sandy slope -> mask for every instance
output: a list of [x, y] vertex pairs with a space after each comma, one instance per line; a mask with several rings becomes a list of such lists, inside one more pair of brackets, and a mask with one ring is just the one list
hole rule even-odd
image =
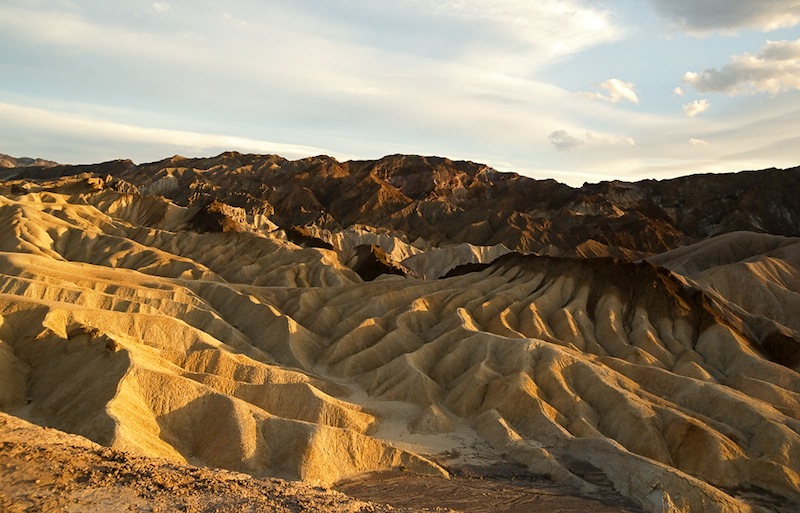
[[747, 232], [737, 232], [716, 237], [694, 245], [665, 253], [649, 259], [652, 262], [676, 271], [714, 289], [721, 296], [739, 306], [748, 313], [778, 322], [800, 338], [800, 239]]
[[124, 511], [142, 512], [179, 511], [190, 513], [217, 513], [262, 512], [289, 513], [325, 511], [334, 513], [379, 512], [410, 512], [418, 509], [397, 509], [383, 505], [355, 500], [339, 493], [299, 483], [268, 478], [256, 479], [246, 474], [186, 466], [105, 448], [80, 437], [38, 427], [0, 412], [0, 467], [3, 471], [0, 481], [0, 510], [9, 513], [32, 511], [114, 513]]
[[[445, 477], [449, 465], [510, 460], [586, 493], [615, 489], [649, 511], [759, 511], [768, 499], [779, 504], [800, 504], [800, 375], [766, 357], [760, 342], [733, 320], [736, 313], [712, 301], [678, 277], [645, 263], [507, 256], [482, 271], [434, 281], [387, 277], [365, 284], [328, 249], [302, 249], [285, 241], [243, 233], [196, 233], [187, 231], [183, 212], [164, 202], [117, 193], [92, 183], [66, 184], [0, 197], [0, 405], [2, 409], [121, 450], [250, 473], [328, 484], [366, 471], [399, 468]], [[787, 294], [797, 294], [795, 259], [779, 265], [767, 254], [769, 265], [751, 274], [751, 289], [781, 283]], [[792, 310], [775, 319], [791, 327]]]

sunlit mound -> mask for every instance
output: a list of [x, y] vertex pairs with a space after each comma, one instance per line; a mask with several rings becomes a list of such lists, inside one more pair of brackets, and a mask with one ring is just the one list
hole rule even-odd
[[[800, 256], [799, 239], [737, 232], [639, 262], [608, 258], [551, 257], [510, 253], [507, 247], [458, 246], [410, 250], [398, 241], [396, 251], [352, 250], [357, 246], [382, 243], [361, 234], [325, 235], [340, 242], [332, 249], [298, 246], [266, 218], [219, 207], [199, 211], [161, 198], [112, 190], [102, 178], [85, 178], [3, 189], [0, 210], [0, 409], [123, 450], [199, 464], [328, 484], [360, 472], [401, 467], [415, 472], [447, 475], [445, 453], [512, 461], [584, 492], [612, 487], [650, 511], [760, 511], [759, 495], [800, 504]], [[410, 276], [383, 274], [368, 283], [353, 269], [352, 260], [390, 266], [402, 259]], [[588, 243], [580, 256], [597, 256], [603, 248]], [[238, 222], [268, 230], [235, 229]], [[222, 230], [199, 229], [209, 222]]]

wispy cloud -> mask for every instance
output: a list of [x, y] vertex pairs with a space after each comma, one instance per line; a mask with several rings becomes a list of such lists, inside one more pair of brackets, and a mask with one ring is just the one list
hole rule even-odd
[[153, 2], [151, 5], [154, 10], [159, 13], [163, 13], [168, 11], [171, 10], [171, 6], [169, 3], [163, 2]]
[[585, 141], [579, 139], [574, 137], [564, 130], [555, 130], [548, 137], [548, 141], [559, 151], [571, 151], [585, 144]]
[[[482, 54], [484, 49], [491, 51], [500, 49], [509, 50], [513, 49], [515, 54], [522, 53], [529, 62], [540, 62], [572, 54], [599, 44], [619, 39], [624, 31], [615, 22], [612, 13], [608, 10], [592, 7], [587, 3], [574, 0], [544, 0], [533, 2], [526, 0], [404, 0], [420, 7], [420, 15], [460, 19], [470, 23], [469, 34], [452, 34], [455, 40], [464, 40], [467, 56], [472, 52]], [[497, 58], [502, 61], [502, 55], [498, 54]]]
[[616, 146], [635, 146], [635, 141], [632, 137], [624, 136], [618, 136], [588, 131], [586, 134], [586, 138], [588, 142], [598, 142]]
[[[292, 2], [159, 0], [112, 2], [105, 0], [0, 0], [0, 68], [5, 72], [0, 93], [0, 151], [75, 162], [123, 157], [141, 161], [177, 153], [200, 155], [229, 149], [282, 154], [292, 158], [318, 153], [372, 158], [391, 153], [437, 154], [489, 163], [507, 163], [505, 170], [568, 170], [577, 174], [630, 176], [656, 162], [694, 163], [698, 154], [718, 159], [748, 151], [770, 165], [796, 160], [797, 120], [781, 117], [786, 112], [797, 113], [800, 92], [789, 91], [774, 102], [769, 98], [716, 99], [695, 93], [708, 84], [699, 68], [674, 69], [675, 64], [704, 46], [694, 38], [677, 38], [667, 45], [649, 19], [654, 14], [648, 2], [590, 2], [583, 0], [397, 0], [393, 2], [334, 1], [296, 0]], [[710, 98], [715, 116], [698, 115], [690, 124], [673, 113], [696, 98]], [[764, 62], [791, 64], [795, 48], [783, 42], [755, 51]], [[679, 83], [686, 97], [669, 97], [675, 77], [687, 69], [699, 72], [697, 84]], [[687, 151], [690, 137], [713, 142], [708, 151]], [[738, 38], [718, 38], [714, 55], [729, 42], [738, 47]], [[730, 156], [727, 169], [738, 169], [741, 162]], [[767, 119], [756, 131], [746, 123]], [[790, 14], [796, 1], [782, 4]], [[751, 86], [741, 81], [735, 90]]]
[[682, 80], [702, 92], [723, 92], [733, 95], [748, 93], [764, 92], [775, 94], [792, 89], [800, 89], [800, 39], [793, 41], [768, 41], [758, 54], [746, 54], [732, 56], [730, 62], [721, 68], [711, 68], [698, 72], [687, 72]]
[[606, 93], [590, 92], [581, 92], [575, 94], [578, 96], [595, 100], [604, 101], [612, 103], [618, 103], [622, 101], [627, 101], [637, 105], [640, 102], [633, 83], [627, 82], [614, 78], [596, 85], [600, 88], [606, 90]]
[[684, 113], [689, 117], [693, 117], [699, 114], [706, 112], [710, 108], [710, 103], [705, 99], [699, 99], [701, 100], [696, 100], [682, 106], [682, 108]]
[[588, 131], [581, 137], [576, 137], [572, 135], [565, 130], [555, 130], [548, 137], [548, 141], [559, 151], [571, 151], [589, 145], [596, 144], [618, 146], [635, 146], [635, 140], [630, 137], [618, 136], [590, 131]]
[[[15, 126], [36, 129], [43, 139], [50, 137], [78, 138], [95, 145], [103, 142], [132, 147], [152, 146], [162, 152], [168, 147], [173, 153], [206, 154], [210, 152], [232, 150], [250, 152], [279, 154], [288, 158], [300, 158], [323, 154], [333, 155], [342, 158], [347, 156], [337, 155], [322, 148], [260, 140], [240, 136], [199, 132], [121, 123], [104, 119], [62, 111], [40, 108], [19, 106], [0, 102], [0, 117]], [[113, 158], [125, 156], [138, 157], [133, 155], [117, 155]]]
[[753, 28], [766, 31], [800, 25], [800, 1], [794, 0], [649, 0], [658, 12], [675, 26], [692, 33], [703, 34], [714, 32], [731, 32], [745, 28]]
[[693, 146], [707, 146], [710, 144], [708, 140], [697, 138], [690, 138], [688, 141], [689, 144]]

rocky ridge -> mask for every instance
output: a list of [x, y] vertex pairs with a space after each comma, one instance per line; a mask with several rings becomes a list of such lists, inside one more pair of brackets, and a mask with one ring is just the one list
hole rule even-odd
[[[323, 156], [291, 161], [272, 155], [257, 155], [228, 152], [212, 158], [189, 159], [178, 156], [158, 162], [138, 165], [126, 160], [88, 166], [58, 166], [25, 170], [25, 177], [42, 179], [83, 173], [112, 178], [118, 188], [124, 184], [145, 195], [161, 195], [177, 205], [205, 207], [215, 202], [242, 209], [250, 216], [267, 216], [281, 228], [304, 227], [335, 233], [361, 228], [392, 236], [401, 242], [422, 249], [447, 243], [467, 243], [481, 247], [502, 244], [515, 251], [562, 256], [614, 256], [628, 258], [655, 254], [736, 230], [800, 237], [800, 209], [793, 195], [800, 183], [800, 168], [688, 176], [669, 180], [588, 184], [576, 189], [550, 180], [535, 180], [512, 173], [500, 173], [484, 165], [433, 157], [394, 155], [379, 160], [342, 162]], [[15, 172], [7, 169], [4, 176], [11, 177]]]
[[58, 165], [58, 163], [38, 158], [31, 158], [27, 157], [17, 158], [4, 154], [0, 154], [0, 168], [9, 168], [32, 167], [49, 167]]

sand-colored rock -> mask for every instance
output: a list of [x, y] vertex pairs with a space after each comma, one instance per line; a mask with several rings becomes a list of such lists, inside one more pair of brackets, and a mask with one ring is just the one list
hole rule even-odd
[[498, 244], [494, 246], [476, 246], [469, 244], [458, 244], [440, 247], [411, 256], [402, 261], [403, 265], [414, 271], [417, 275], [426, 279], [436, 279], [443, 276], [456, 267], [468, 264], [480, 264], [489, 263], [512, 251], [502, 244]]
[[[111, 191], [100, 181], [63, 181], [0, 197], [0, 409], [125, 451], [266, 476], [270, 475], [326, 484], [363, 472], [400, 467], [417, 472], [446, 476], [437, 456], [465, 445], [488, 444], [497, 460], [504, 457], [580, 490], [615, 489], [649, 511], [760, 511], [769, 496], [783, 506], [800, 503], [800, 375], [769, 352], [756, 320], [787, 328], [783, 347], [791, 347], [798, 280], [795, 241], [750, 245], [745, 253], [706, 255], [702, 247], [654, 261], [686, 274], [681, 276], [647, 262], [631, 263], [609, 258], [556, 258], [508, 254], [477, 270], [442, 279], [391, 278], [365, 282], [331, 250], [304, 247], [259, 232], [186, 232], [190, 212], [159, 198]], [[764, 306], [761, 310], [735, 291], [744, 283]], [[427, 186], [409, 178], [405, 189]]]
[[0, 412], [0, 466], [4, 469], [0, 483], [0, 510], [10, 513], [30, 511], [60, 511], [72, 513], [87, 511], [110, 513], [121, 511], [184, 511], [190, 513], [237, 513], [243, 511], [288, 513], [325, 511], [334, 513], [383, 512], [407, 513], [430, 510], [405, 508], [397, 509], [386, 505], [355, 500], [335, 491], [297, 482], [289, 482], [273, 478], [255, 478], [249, 475], [224, 470], [194, 467], [99, 446], [82, 437], [40, 427]]

